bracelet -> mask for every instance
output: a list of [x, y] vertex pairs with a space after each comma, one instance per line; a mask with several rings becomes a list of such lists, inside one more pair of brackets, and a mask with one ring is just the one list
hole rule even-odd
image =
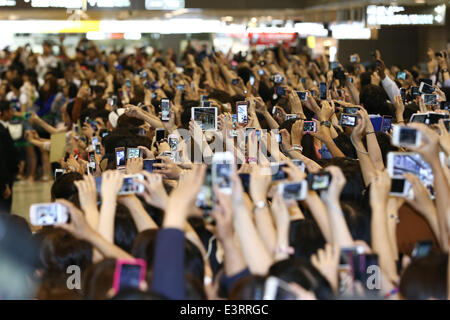
[[400, 291], [399, 290], [398, 288], [394, 288], [394, 289], [389, 292], [390, 293], [385, 294], [384, 298], [387, 299], [391, 296], [396, 294]]
[[247, 163], [257, 163], [257, 158], [253, 157], [247, 157], [246, 160]]
[[303, 152], [303, 147], [299, 145], [293, 145], [291, 149], [287, 150], [287, 152], [294, 151], [298, 151]]
[[371, 131], [373, 132], [367, 132], [366, 135], [373, 134], [375, 134], [375, 131]]
[[399, 120], [401, 121], [397, 121], [397, 123], [405, 123], [405, 121], [403, 120]]
[[356, 151], [358, 152], [366, 155], [370, 153], [368, 152], [366, 152], [361, 150], [356, 147], [352, 136], [350, 134], [350, 139]]
[[275, 253], [278, 254], [284, 254], [293, 255], [295, 252], [294, 248], [290, 246], [279, 246], [275, 249]]

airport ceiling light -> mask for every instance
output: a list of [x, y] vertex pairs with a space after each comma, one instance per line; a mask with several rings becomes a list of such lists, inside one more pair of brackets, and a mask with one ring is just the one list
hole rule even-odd
[[371, 39], [371, 32], [370, 28], [366, 28], [362, 22], [353, 22], [351, 23], [340, 23], [330, 24], [329, 28], [332, 32], [332, 38], [339, 39]]
[[145, 9], [148, 10], [176, 10], [185, 8], [185, 1], [183, 0], [146, 0], [145, 3]]
[[325, 28], [323, 24], [319, 23], [296, 23], [294, 26], [295, 32], [296, 32], [301, 36], [306, 36], [327, 37], [328, 35], [328, 29]]

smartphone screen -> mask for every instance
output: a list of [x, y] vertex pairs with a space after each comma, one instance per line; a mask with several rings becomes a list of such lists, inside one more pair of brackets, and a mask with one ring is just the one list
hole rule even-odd
[[330, 173], [326, 172], [321, 172], [323, 173], [310, 174], [308, 177], [310, 188], [312, 190], [318, 191], [319, 190], [324, 190], [328, 188], [331, 180], [331, 176]]
[[411, 255], [413, 259], [415, 259], [427, 256], [430, 252], [433, 244], [432, 240], [425, 240], [423, 241], [418, 241], [415, 246], [413, 250]]
[[303, 130], [305, 133], [312, 132], [316, 132], [317, 130], [317, 126], [315, 122], [313, 121], [305, 121], [304, 124]]
[[211, 166], [208, 166], [205, 177], [205, 179], [204, 183], [201, 188], [199, 194], [197, 195], [196, 204], [199, 208], [208, 212], [209, 211], [213, 209], [214, 205], [214, 195], [212, 185], [212, 177]]
[[320, 82], [319, 85], [319, 99], [322, 100], [326, 100], [327, 98], [327, 84], [324, 82]]
[[238, 123], [243, 124], [248, 122], [248, 109], [247, 111], [248, 106], [247, 102], [241, 102], [237, 103], [237, 117]]
[[423, 97], [425, 105], [436, 105], [437, 103], [437, 95], [435, 94], [424, 94]]
[[141, 150], [138, 148], [127, 148], [127, 159], [138, 158], [141, 156]]
[[203, 131], [211, 130], [215, 130], [217, 126], [216, 116], [217, 114], [217, 108], [213, 107], [209, 107], [211, 108], [192, 108], [193, 117], [194, 121], [198, 122], [200, 125]]
[[305, 91], [296, 91], [296, 92], [298, 96], [301, 101], [306, 101], [307, 99], [307, 92]]
[[283, 164], [275, 164], [271, 165], [272, 179], [272, 181], [276, 181], [283, 180], [287, 179], [287, 175], [282, 169], [285, 167], [287, 167], [287, 164], [281, 163]]
[[116, 167], [121, 167], [126, 165], [125, 150], [125, 148], [117, 148], [115, 152], [116, 154]]
[[382, 127], [382, 131], [385, 132], [389, 132], [391, 130], [392, 126], [392, 116], [383, 116]]
[[344, 126], [353, 127], [357, 125], [357, 116], [348, 114], [342, 114], [341, 116], [341, 120], [340, 122], [341, 126]]
[[402, 71], [398, 71], [397, 74], [397, 79], [400, 80], [406, 80], [406, 72]]
[[170, 100], [168, 99], [161, 99], [161, 104], [160, 102], [161, 110], [161, 120], [164, 121], [169, 121], [170, 117]]
[[114, 286], [117, 292], [128, 289], [139, 289], [140, 283], [145, 276], [145, 261], [143, 261], [139, 264], [127, 263], [120, 263], [119, 259], [116, 267], [116, 271], [119, 275], [118, 276], [118, 282]]
[[419, 87], [417, 86], [412, 86], [411, 89], [411, 95], [414, 99], [415, 97], [420, 95]]

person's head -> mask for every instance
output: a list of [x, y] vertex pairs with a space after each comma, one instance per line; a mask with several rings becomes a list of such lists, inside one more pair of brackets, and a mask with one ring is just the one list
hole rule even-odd
[[10, 89], [17, 92], [18, 91], [19, 91], [23, 84], [22, 78], [18, 77], [9, 82], [10, 86]]
[[47, 56], [52, 54], [52, 45], [51, 43], [46, 41], [46, 42], [43, 43], [43, 52], [44, 56]]
[[75, 181], [80, 180], [84, 180], [81, 174], [77, 172], [71, 172], [62, 175], [56, 179], [52, 186], [51, 191], [51, 198], [53, 202], [56, 199], [69, 199], [74, 195], [79, 193], [74, 183]]
[[267, 277], [259, 276], [254, 276], [248, 276], [243, 278], [236, 282], [234, 286], [231, 289], [229, 296], [231, 300], [263, 300], [265, 282]]
[[83, 272], [92, 262], [92, 257], [93, 249], [90, 243], [76, 238], [71, 234], [63, 229], [51, 227], [46, 227], [34, 235], [39, 247], [38, 253], [40, 262], [40, 268], [42, 271], [43, 278], [59, 278], [63, 275], [67, 275], [68, 266], [77, 266]]
[[7, 121], [6, 122], [11, 120], [13, 116], [13, 111], [12, 109], [9, 101], [1, 100], [0, 103], [0, 120], [5, 121]]
[[307, 260], [295, 258], [291, 258], [285, 260], [279, 261], [272, 265], [269, 270], [269, 274], [289, 283], [293, 282], [299, 285], [306, 290], [314, 292], [314, 293], [318, 300], [328, 300], [334, 298], [332, 289], [330, 284], [322, 274]]
[[448, 276], [447, 272], [448, 266], [448, 254], [441, 253], [439, 254], [432, 254], [412, 261], [403, 272], [400, 279], [399, 291], [403, 299], [412, 300], [427, 300], [431, 299], [444, 300], [448, 300], [447, 286]]
[[109, 299], [114, 296], [113, 285], [114, 274], [116, 266], [116, 260], [114, 259], [108, 258], [90, 266], [82, 275], [82, 296], [84, 300], [100, 300]]
[[360, 102], [365, 108], [369, 114], [393, 115], [387, 103], [387, 96], [384, 90], [380, 87], [375, 85], [370, 84], [361, 89], [360, 96]]

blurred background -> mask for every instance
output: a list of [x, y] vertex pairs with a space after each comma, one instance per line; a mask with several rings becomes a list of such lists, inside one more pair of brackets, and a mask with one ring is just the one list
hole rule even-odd
[[156, 49], [172, 48], [179, 54], [190, 42], [193, 47], [236, 52], [276, 45], [282, 43], [287, 47], [301, 47], [313, 55], [325, 53], [338, 60], [347, 62], [349, 55], [358, 51], [362, 61], [369, 60], [372, 51], [379, 48], [387, 65], [395, 64], [403, 68], [426, 61], [426, 48], [437, 50], [450, 49], [450, 18], [446, 11], [450, 1], [438, 0], [363, 1], [303, 0], [229, 0], [223, 1], [205, 0], [0, 0], [0, 49], [7, 47], [11, 50], [28, 43], [33, 51], [42, 53], [42, 42], [52, 38], [57, 53], [60, 33], [65, 35], [64, 43], [70, 56], [75, 55], [75, 49], [81, 36], [96, 41], [101, 49], [123, 48], [133, 53], [135, 49], [145, 47], [149, 54]]

